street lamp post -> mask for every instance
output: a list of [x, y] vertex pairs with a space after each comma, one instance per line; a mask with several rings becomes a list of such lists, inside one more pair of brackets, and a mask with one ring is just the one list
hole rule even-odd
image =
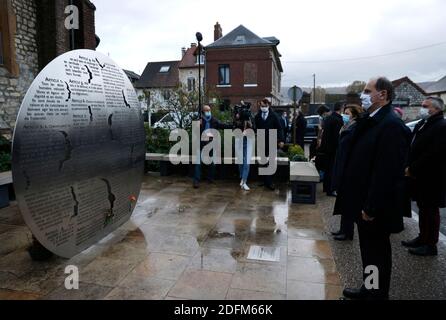
[[313, 104], [317, 103], [316, 102], [316, 74], [313, 74]]
[[198, 62], [199, 68], [198, 87], [198, 95], [199, 99], [198, 100], [198, 114], [200, 118], [200, 116], [202, 111], [202, 107], [201, 88], [201, 42], [203, 39], [203, 37], [201, 33], [199, 32], [196, 33], [196, 38], [198, 42]]

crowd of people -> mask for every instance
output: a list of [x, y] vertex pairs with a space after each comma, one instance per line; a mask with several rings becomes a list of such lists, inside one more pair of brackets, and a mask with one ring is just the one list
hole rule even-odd
[[[225, 124], [219, 121], [213, 116], [209, 105], [204, 105], [200, 125], [200, 131], [201, 135], [209, 129], [240, 129], [243, 133], [243, 137], [236, 137], [235, 142], [235, 150], [236, 158], [242, 159], [241, 164], [239, 164], [240, 184], [241, 189], [245, 191], [249, 191], [248, 180], [253, 149], [253, 142], [246, 134], [248, 129], [256, 130], [263, 129], [265, 133], [264, 137], [265, 157], [270, 157], [269, 135], [273, 130], [276, 134], [277, 138], [277, 146], [282, 149], [286, 143], [285, 134], [285, 130], [278, 115], [271, 109], [271, 102], [266, 98], [258, 102], [259, 111], [255, 116], [251, 115], [245, 119], [236, 113], [233, 123], [229, 124]], [[195, 167], [193, 187], [199, 189], [201, 177], [201, 160]], [[264, 175], [262, 184], [260, 185], [272, 191], [276, 190], [272, 180], [275, 175]], [[208, 174], [208, 182], [213, 183], [215, 176], [215, 163], [211, 162]], [[200, 150], [214, 138], [210, 135], [208, 141], [201, 141], [201, 146]]]
[[[388, 299], [392, 266], [390, 235], [404, 230], [404, 217], [411, 217], [412, 213], [411, 200], [416, 201], [419, 211], [419, 237], [401, 243], [411, 254], [419, 256], [437, 256], [437, 244], [439, 239], [440, 219], [440, 208], [446, 207], [446, 121], [444, 117], [444, 101], [436, 97], [425, 98], [419, 111], [420, 121], [412, 133], [402, 120], [402, 109], [393, 108], [394, 90], [391, 82], [387, 78], [381, 77], [369, 81], [361, 96], [361, 105], [350, 104], [346, 105], [336, 104], [332, 113], [323, 105], [319, 110], [319, 115], [323, 118], [316, 153], [316, 163], [319, 170], [323, 171], [324, 189], [328, 196], [336, 197], [333, 215], [341, 215], [340, 230], [332, 233], [336, 241], [353, 240], [355, 222], [358, 230], [363, 270], [364, 284], [359, 288], [345, 288], [344, 297], [355, 299]], [[370, 266], [376, 267], [379, 272], [379, 286], [369, 289], [365, 284]]]
[[[266, 98], [258, 102], [258, 112], [245, 117], [243, 114], [235, 112], [234, 121], [230, 124], [226, 124], [221, 122], [212, 116], [211, 106], [207, 105], [203, 106], [200, 122], [200, 135], [210, 129], [239, 129], [244, 133], [244, 137], [235, 137], [235, 151], [236, 159], [243, 159], [243, 163], [239, 164], [240, 188], [245, 191], [251, 191], [248, 185], [248, 181], [250, 170], [250, 165], [253, 154], [254, 147], [252, 139], [245, 135], [246, 131], [250, 129], [254, 131], [261, 129], [265, 130], [265, 156], [269, 157], [270, 152], [269, 147], [269, 135], [273, 129], [277, 134], [277, 145], [279, 149], [283, 149], [286, 143], [294, 142], [304, 150], [305, 146], [305, 134], [307, 126], [307, 122], [303, 113], [298, 109], [290, 121], [287, 111], [280, 116], [272, 109], [270, 99]], [[201, 162], [195, 165], [193, 184], [194, 189], [200, 187], [202, 165]], [[275, 175], [263, 175], [263, 181], [260, 185], [272, 191], [276, 190], [272, 180]], [[209, 166], [207, 179], [209, 183], [213, 183], [215, 176], [215, 164], [213, 161]], [[209, 141], [201, 141], [200, 152], [213, 138], [209, 132]], [[245, 104], [242, 100], [241, 105]]]
[[[446, 121], [444, 117], [444, 102], [438, 97], [429, 97], [423, 102], [419, 112], [421, 120], [412, 133], [402, 120], [402, 110], [391, 105], [395, 95], [392, 83], [386, 77], [379, 77], [368, 82], [361, 96], [361, 104], [348, 104], [336, 103], [332, 111], [327, 106], [321, 106], [318, 111], [321, 119], [316, 145], [312, 151], [316, 154], [315, 163], [323, 178], [323, 189], [327, 196], [336, 197], [333, 215], [341, 215], [340, 230], [332, 233], [336, 241], [353, 240], [355, 227], [357, 225], [363, 268], [364, 283], [369, 274], [368, 267], [376, 267], [379, 272], [379, 282], [376, 287], [346, 288], [343, 296], [353, 299], [389, 299], [392, 259], [390, 235], [404, 230], [404, 217], [412, 217], [411, 200], [416, 201], [419, 209], [419, 237], [401, 242], [411, 254], [422, 256], [436, 256], [440, 225], [440, 208], [446, 207]], [[272, 110], [270, 101], [266, 99], [259, 102], [259, 113], [248, 119], [236, 118], [235, 124], [226, 125], [213, 118], [209, 106], [204, 106], [200, 132], [210, 129], [238, 128], [244, 132], [248, 129], [265, 129], [266, 157], [270, 152], [268, 144], [270, 131], [277, 130], [277, 146], [283, 149], [285, 142], [295, 141], [304, 149], [304, 136], [307, 123], [300, 110], [292, 117], [291, 126], [286, 112], [280, 117]], [[250, 162], [254, 147], [247, 137], [236, 138], [236, 152], [244, 161], [239, 166], [241, 190], [249, 191], [248, 181]], [[274, 191], [273, 175], [263, 176], [263, 186]], [[194, 187], [199, 188], [201, 165], [197, 164], [195, 170]], [[215, 165], [211, 165], [209, 180], [213, 181]]]

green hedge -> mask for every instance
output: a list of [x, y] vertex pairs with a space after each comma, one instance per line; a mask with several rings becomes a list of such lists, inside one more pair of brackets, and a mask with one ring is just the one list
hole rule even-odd
[[290, 161], [297, 162], [306, 162], [309, 160], [305, 157], [305, 153], [301, 146], [297, 145], [289, 145], [287, 154]]

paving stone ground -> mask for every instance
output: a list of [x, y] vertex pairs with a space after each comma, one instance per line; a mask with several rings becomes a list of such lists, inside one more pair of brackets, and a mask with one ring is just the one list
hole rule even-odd
[[[45, 262], [33, 262], [26, 251], [32, 236], [24, 223], [16, 203], [0, 211], [0, 299], [226, 299], [230, 300], [273, 299], [309, 300], [320, 299], [339, 299], [344, 286], [360, 285], [361, 267], [357, 240], [347, 243], [335, 243], [328, 232], [337, 229], [340, 218], [331, 216], [334, 199], [325, 197], [319, 190], [317, 205], [292, 204], [290, 187], [283, 183], [274, 193], [252, 184], [252, 192], [242, 192], [235, 181], [219, 181], [215, 184], [203, 184], [199, 190], [192, 189], [189, 178], [179, 176], [163, 177], [150, 175], [145, 177], [138, 204], [129, 222], [95, 245], [69, 260], [55, 257]], [[393, 236], [394, 270], [391, 297], [395, 299], [446, 299], [445, 245], [440, 244], [440, 256], [433, 258], [419, 258], [410, 256], [398, 243], [403, 239], [414, 237], [417, 233], [416, 221], [408, 219], [406, 232]], [[247, 258], [251, 245], [279, 249], [281, 259], [276, 262], [252, 260]], [[66, 265], [77, 265], [80, 272], [80, 289], [68, 291], [64, 286]]]

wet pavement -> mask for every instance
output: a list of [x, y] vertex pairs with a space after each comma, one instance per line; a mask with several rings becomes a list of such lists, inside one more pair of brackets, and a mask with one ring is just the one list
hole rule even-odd
[[[440, 208], [440, 233], [442, 234], [439, 236], [446, 239], [446, 208], [442, 208], [441, 210]], [[414, 215], [419, 215], [419, 209], [416, 203], [417, 202], [412, 202], [412, 211]], [[417, 220], [417, 217], [415, 216], [416, 217]]]
[[[287, 185], [282, 185], [274, 193], [252, 185], [253, 191], [241, 192], [235, 181], [219, 181], [215, 184], [203, 183], [199, 190], [191, 189], [191, 181], [185, 177], [169, 177], [147, 176], [144, 181], [139, 201], [130, 221], [94, 246], [69, 260], [55, 257], [45, 262], [33, 262], [26, 251], [32, 237], [21, 217], [16, 204], [0, 211], [0, 299], [226, 299], [230, 300], [275, 299], [338, 299], [341, 295], [342, 287], [324, 222], [320, 205], [301, 205], [291, 204], [291, 191]], [[66, 275], [64, 271], [67, 264], [79, 267], [80, 278], [79, 290], [66, 290], [64, 284]], [[278, 251], [279, 261], [264, 261], [247, 259], [252, 246], [264, 247], [265, 252]], [[321, 196], [322, 209], [327, 204]]]
[[[406, 248], [401, 245], [401, 240], [409, 240], [418, 236], [419, 229], [418, 228], [417, 215], [412, 218], [404, 218], [405, 229], [402, 233], [391, 236], [393, 262], [392, 267], [392, 278], [391, 283], [390, 298], [396, 300], [446, 300], [446, 243], [444, 235], [440, 235], [441, 239], [438, 245], [438, 256], [434, 257], [419, 257], [409, 254]], [[342, 242], [338, 242], [329, 237], [330, 247], [332, 248], [337, 269], [341, 276], [341, 281], [345, 286], [352, 287], [359, 287], [361, 284], [361, 263], [358, 236], [356, 226], [355, 231], [354, 241]], [[328, 231], [338, 231], [340, 224], [340, 217], [332, 215], [334, 204], [334, 199], [320, 196], [318, 204]]]
[[[192, 189], [190, 180], [185, 177], [168, 177], [146, 176], [139, 201], [130, 221], [94, 246], [69, 260], [55, 257], [45, 262], [33, 262], [26, 251], [32, 236], [24, 223], [16, 204], [0, 211], [0, 299], [210, 299], [247, 300], [289, 299], [294, 300], [339, 299], [344, 286], [354, 287], [361, 285], [361, 265], [357, 232], [353, 242], [334, 242], [328, 232], [339, 229], [339, 217], [332, 217], [334, 198], [325, 197], [319, 189], [316, 205], [291, 204], [291, 194], [288, 185], [282, 185], [275, 193], [253, 185], [251, 192], [240, 192], [236, 181], [219, 181], [215, 184], [203, 183], [199, 190]], [[446, 242], [439, 243], [439, 256], [426, 258], [411, 256], [400, 244], [401, 240], [414, 238], [418, 233], [417, 220], [405, 219], [406, 231], [392, 236], [393, 268], [391, 299], [446, 299]], [[66, 265], [77, 265], [80, 273], [80, 290], [65, 290], [65, 269]], [[278, 251], [279, 262], [247, 259], [252, 246], [264, 247], [267, 252]]]

